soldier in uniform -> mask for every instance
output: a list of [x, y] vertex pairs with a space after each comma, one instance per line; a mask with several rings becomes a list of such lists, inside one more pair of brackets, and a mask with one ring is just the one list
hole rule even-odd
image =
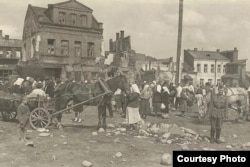
[[224, 117], [225, 119], [227, 108], [227, 98], [224, 94], [223, 96], [224, 89], [223, 85], [219, 85], [217, 94], [213, 91], [211, 98], [211, 103], [210, 101], [209, 109], [211, 125], [211, 129], [210, 134], [211, 132], [211, 138], [210, 142], [213, 143], [215, 142], [219, 144], [220, 143], [222, 142], [218, 139], [220, 139], [221, 129], [223, 121]]

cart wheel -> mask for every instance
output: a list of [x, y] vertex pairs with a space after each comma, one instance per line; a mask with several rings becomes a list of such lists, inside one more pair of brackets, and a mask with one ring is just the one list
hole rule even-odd
[[3, 120], [6, 121], [12, 121], [16, 118], [17, 114], [17, 112], [15, 111], [3, 111], [1, 112]]
[[33, 129], [43, 128], [47, 128], [50, 124], [51, 120], [51, 116], [48, 111], [43, 108], [37, 108], [33, 110], [30, 115], [30, 119], [29, 117], [30, 124]]

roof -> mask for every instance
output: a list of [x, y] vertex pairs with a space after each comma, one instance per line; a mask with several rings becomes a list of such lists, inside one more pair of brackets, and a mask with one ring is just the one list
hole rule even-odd
[[230, 78], [239, 79], [239, 75], [237, 74], [226, 74], [221, 77], [223, 78]]
[[173, 61], [173, 57], [169, 57], [171, 58], [161, 59], [157, 59], [158, 62], [167, 63], [169, 63]]
[[74, 3], [80, 8], [84, 8], [92, 12], [93, 10], [90, 8], [75, 0], [69, 0], [67, 1], [53, 4], [49, 4], [49, 5], [54, 6], [58, 6], [69, 5], [74, 7]]
[[199, 51], [189, 50], [185, 50], [195, 59], [211, 60], [229, 60], [228, 58], [224, 56], [220, 53], [215, 51]]
[[3, 47], [22, 47], [22, 40], [16, 39], [9, 39], [7, 40], [3, 38], [4, 39], [0, 39], [0, 46]]
[[240, 59], [242, 60], [238, 60], [230, 63], [227, 63], [227, 65], [235, 65], [233, 64], [237, 65], [235, 64], [240, 65], [246, 65], [246, 63], [247, 59]]
[[146, 58], [145, 54], [138, 53], [137, 52], [133, 58], [134, 61], [145, 61], [145, 56]]
[[145, 59], [147, 61], [157, 61], [157, 59], [153, 57], [149, 56], [146, 56]]
[[39, 20], [39, 22], [46, 23], [53, 23], [52, 20], [48, 19], [50, 18], [45, 14], [45, 10], [46, 12], [47, 8], [38, 7], [30, 5], [30, 7], [34, 13], [38, 20], [40, 16], [41, 18], [42, 16], [42, 20]]

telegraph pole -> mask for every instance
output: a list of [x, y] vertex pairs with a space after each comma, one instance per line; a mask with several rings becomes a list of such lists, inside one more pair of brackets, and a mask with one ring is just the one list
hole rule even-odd
[[178, 30], [178, 34], [177, 49], [176, 65], [176, 74], [175, 81], [176, 83], [180, 81], [180, 63], [181, 51], [182, 35], [182, 30], [183, 14], [183, 0], [179, 0], [179, 17]]

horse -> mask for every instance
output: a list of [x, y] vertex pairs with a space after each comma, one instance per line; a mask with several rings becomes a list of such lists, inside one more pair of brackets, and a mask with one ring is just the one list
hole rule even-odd
[[[87, 101], [84, 105], [91, 106], [97, 106], [98, 108], [98, 117], [99, 121], [98, 124], [98, 128], [103, 127], [105, 130], [106, 126], [106, 108], [107, 104], [111, 103], [111, 98], [112, 94], [111, 93], [115, 92], [118, 88], [122, 90], [128, 94], [130, 93], [130, 86], [127, 79], [124, 75], [120, 75], [103, 82], [102, 82], [108, 90], [110, 90], [113, 92], [108, 93], [101, 97], [100, 95], [104, 92], [107, 92], [107, 90], [103, 90], [103, 86], [100, 86], [101, 82], [97, 82], [93, 84], [80, 84], [75, 82], [69, 81], [67, 81], [55, 88], [55, 107], [56, 111], [59, 111], [65, 109], [67, 104], [70, 100], [73, 100], [73, 105], [75, 104], [79, 104], [80, 102]], [[58, 113], [57, 115], [57, 119], [59, 127], [61, 127], [61, 123], [62, 113]], [[76, 111], [81, 112], [83, 108], [83, 104], [82, 104], [73, 108], [75, 112]], [[89, 100], [89, 99], [93, 99], [94, 100]]]
[[[239, 121], [238, 120], [242, 114], [244, 120], [245, 118], [246, 120], [249, 110], [249, 100], [248, 93], [244, 88], [238, 87], [228, 87], [224, 89], [224, 95], [228, 96], [227, 97], [228, 107], [229, 108], [237, 111], [237, 115], [235, 119], [235, 121]], [[218, 93], [218, 87], [216, 87], [211, 90], [213, 91], [208, 92], [206, 96], [205, 97], [207, 105], [208, 107], [209, 105], [211, 100], [211, 96], [213, 92], [214, 94]]]

